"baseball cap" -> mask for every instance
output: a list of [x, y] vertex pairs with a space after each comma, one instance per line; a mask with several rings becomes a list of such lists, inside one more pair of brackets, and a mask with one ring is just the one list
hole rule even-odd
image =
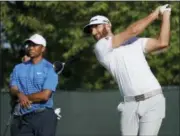
[[97, 15], [93, 17], [92, 17], [89, 22], [90, 23], [86, 25], [83, 30], [85, 34], [86, 33], [90, 33], [89, 29], [90, 27], [91, 26], [97, 24], [111, 24], [111, 23], [107, 17], [101, 15]]
[[30, 37], [30, 38], [25, 40], [25, 44], [26, 43], [29, 41], [30, 41], [36, 44], [42, 45], [42, 46], [46, 47], [46, 41], [44, 37], [38, 34], [35, 34]]

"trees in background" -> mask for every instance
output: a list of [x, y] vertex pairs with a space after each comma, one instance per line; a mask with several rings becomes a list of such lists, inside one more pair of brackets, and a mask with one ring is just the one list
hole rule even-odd
[[[114, 2], [109, 1], [105, 2], [100, 1], [96, 2], [92, 1], [88, 2], [82, 1], [65, 2], [57, 1], [52, 2], [50, 1], [46, 2], [34, 1], [17, 1], [15, 2], [1, 2], [1, 22], [2, 28], [1, 35], [4, 35], [5, 39], [1, 42], [1, 46], [6, 42], [10, 44], [11, 48], [2, 48], [3, 65], [4, 85], [8, 86], [9, 76], [15, 64], [19, 63], [21, 59], [20, 51], [23, 47], [23, 41], [28, 37], [34, 33], [41, 33], [47, 40], [47, 50], [46, 57], [52, 62], [57, 60], [66, 61], [76, 54], [81, 50], [84, 50], [71, 65], [68, 65], [60, 77], [59, 87], [62, 89], [75, 89], [80, 88], [89, 89], [101, 89], [116, 88], [117, 86], [109, 73], [102, 67], [97, 62], [92, 50], [94, 41], [92, 38], [84, 34], [82, 30], [92, 16], [99, 14], [107, 16], [111, 21], [113, 25], [113, 29], [114, 33], [122, 31], [129, 25], [135, 21], [147, 15], [158, 6], [167, 2], [122, 2], [118, 1]], [[169, 51], [156, 55], [149, 55], [148, 58], [151, 68], [162, 85], [179, 85], [180, 81], [179, 65], [180, 55], [179, 47], [180, 43], [179, 38], [180, 33], [179, 22], [180, 6], [179, 2], [171, 2], [172, 9], [171, 30], [171, 39]], [[149, 26], [141, 36], [146, 37], [153, 37], [158, 35], [161, 21], [156, 21], [150, 26]]]

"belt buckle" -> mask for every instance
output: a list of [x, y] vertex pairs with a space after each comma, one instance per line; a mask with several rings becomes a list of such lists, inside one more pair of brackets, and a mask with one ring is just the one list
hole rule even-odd
[[143, 94], [141, 95], [139, 95], [135, 96], [135, 101], [138, 101], [136, 102], [140, 101], [144, 101], [145, 99], [145, 95]]

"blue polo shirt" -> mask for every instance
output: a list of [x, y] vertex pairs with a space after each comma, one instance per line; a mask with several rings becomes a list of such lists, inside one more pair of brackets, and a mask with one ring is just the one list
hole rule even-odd
[[52, 108], [53, 106], [53, 93], [55, 92], [58, 82], [58, 76], [55, 72], [51, 63], [44, 59], [42, 59], [39, 63], [35, 64], [34, 64], [30, 61], [24, 62], [17, 65], [16, 65], [11, 74], [10, 79], [10, 86], [14, 86], [18, 87], [19, 91], [27, 95], [40, 92], [44, 89], [48, 89], [48, 90], [52, 91], [52, 94], [48, 101], [44, 103], [33, 103], [30, 108], [23, 108], [18, 104], [15, 109], [17, 110], [15, 112], [21, 115], [31, 112], [37, 109], [47, 107]]

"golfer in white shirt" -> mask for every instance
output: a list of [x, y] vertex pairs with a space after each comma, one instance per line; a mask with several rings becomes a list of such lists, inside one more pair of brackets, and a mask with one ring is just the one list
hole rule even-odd
[[[158, 81], [151, 71], [144, 54], [150, 53], [154, 51], [160, 50], [168, 47], [170, 36], [170, 15], [171, 9], [168, 4], [159, 7], [151, 13], [146, 17], [134, 23], [122, 32], [114, 35], [111, 30], [112, 25], [107, 17], [98, 15], [91, 18], [89, 24], [84, 27], [84, 32], [92, 35], [97, 41], [94, 48], [95, 53], [98, 60], [112, 75], [116, 81], [119, 87], [121, 95], [123, 96], [124, 100], [118, 105], [118, 109], [121, 113], [120, 128], [123, 136], [131, 135], [135, 136], [139, 134], [140, 136], [153, 135], [153, 136], [158, 134], [162, 121], [165, 116], [165, 99], [163, 95], [161, 87]], [[162, 18], [162, 24], [161, 24], [159, 37], [157, 39], [153, 38], [139, 38], [134, 42], [127, 46], [121, 46], [122, 43], [131, 38], [138, 35], [143, 32], [145, 28], [158, 18], [160, 15]]]

